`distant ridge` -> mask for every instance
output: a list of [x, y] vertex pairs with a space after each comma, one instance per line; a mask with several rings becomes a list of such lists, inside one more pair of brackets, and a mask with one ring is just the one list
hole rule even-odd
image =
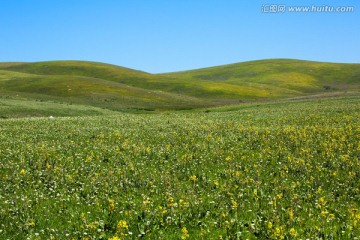
[[351, 91], [359, 92], [360, 86], [360, 64], [315, 62], [291, 59], [269, 59], [252, 61], [171, 73], [155, 74], [109, 64], [84, 61], [53, 61], [26, 63], [22, 62], [0, 63], [0, 97], [17, 97], [38, 101], [51, 101], [85, 105], [115, 110], [141, 109], [145, 110], [172, 109], [186, 109], [253, 101], [265, 101], [277, 99], [299, 97], [332, 92], [343, 93]]

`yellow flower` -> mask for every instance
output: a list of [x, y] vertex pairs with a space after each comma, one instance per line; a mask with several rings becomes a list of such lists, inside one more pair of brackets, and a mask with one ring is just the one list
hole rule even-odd
[[214, 185], [217, 187], [219, 186], [219, 182], [216, 178], [215, 180], [213, 180]]
[[35, 221], [33, 219], [29, 219], [26, 223], [25, 226], [28, 227], [34, 227], [35, 225]]
[[281, 229], [278, 227], [275, 228], [274, 236], [276, 237], [280, 237], [281, 235]]
[[49, 170], [53, 167], [48, 163], [46, 165], [46, 169]]
[[115, 201], [112, 199], [107, 200], [109, 201], [109, 211], [112, 212], [114, 211], [115, 207]]
[[190, 175], [190, 180], [194, 182], [198, 180], [197, 179], [196, 175], [192, 175], [191, 177]]
[[20, 171], [20, 175], [21, 173], [22, 175], [26, 173], [25, 169], [21, 169]]
[[291, 207], [289, 210], [289, 216], [292, 221], [294, 217], [293, 210]]
[[127, 229], [128, 227], [128, 225], [126, 221], [124, 220], [120, 220], [117, 225], [117, 230], [120, 231], [123, 229]]
[[173, 197], [169, 197], [168, 200], [168, 206], [171, 207], [176, 207], [177, 205], [177, 203], [174, 203], [174, 198]]
[[235, 200], [231, 199], [231, 203], [233, 207], [233, 208], [237, 209], [238, 205], [238, 204]]
[[147, 199], [143, 201], [143, 205], [145, 205], [146, 206], [151, 204], [151, 201], [148, 199]]
[[291, 228], [289, 232], [290, 236], [295, 237], [297, 235], [295, 229], [293, 228]]
[[273, 222], [268, 222], [267, 227], [269, 228], [267, 229], [272, 229], [273, 224], [271, 223]]
[[325, 200], [322, 196], [318, 201], [318, 207], [320, 208], [326, 204]]
[[328, 211], [322, 211], [321, 214], [322, 217], [325, 217], [328, 213]]
[[182, 234], [181, 239], [185, 240], [186, 239], [190, 236], [189, 235], [188, 231], [186, 227], [183, 227], [181, 230]]
[[99, 222], [95, 222], [97, 221], [91, 223], [87, 225], [86, 224], [86, 228], [91, 231], [93, 231], [97, 230], [98, 225], [99, 227]]
[[112, 236], [114, 237], [107, 239], [110, 240], [122, 240], [117, 236]]

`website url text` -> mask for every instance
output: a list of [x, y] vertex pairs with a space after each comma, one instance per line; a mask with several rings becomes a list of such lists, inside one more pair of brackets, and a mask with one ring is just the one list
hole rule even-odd
[[285, 12], [293, 13], [324, 13], [348, 13], [356, 11], [354, 6], [330, 6], [326, 5], [318, 6], [313, 5], [311, 6], [288, 6], [284, 4], [268, 4], [266, 5], [262, 5], [261, 10], [264, 13], [287, 13]]

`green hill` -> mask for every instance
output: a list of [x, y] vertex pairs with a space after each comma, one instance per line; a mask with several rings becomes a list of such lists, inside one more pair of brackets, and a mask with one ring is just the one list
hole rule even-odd
[[151, 74], [123, 67], [107, 64], [94, 62], [80, 61], [49, 61], [47, 62], [23, 63], [17, 63], [0, 65], [0, 69], [16, 72], [28, 73], [32, 74], [41, 75], [55, 75], [78, 76], [96, 78], [115, 81], [123, 83], [131, 83], [131, 81], [147, 80], [153, 78]]
[[192, 96], [209, 96], [243, 100], [254, 99], [269, 99], [299, 96], [332, 91], [343, 91], [355, 89], [359, 89], [360, 83], [360, 64], [351, 64], [329, 63], [307, 61], [287, 59], [272, 59], [268, 60], [263, 60], [246, 62], [180, 72], [161, 74], [163, 76], [180, 79], [187, 82], [194, 82], [201, 90]]
[[81, 61], [57, 61], [26, 63], [17, 62], [13, 63], [0, 63], [0, 97], [15, 99], [19, 98], [31, 101], [47, 101], [77, 105], [90, 106], [119, 111], [127, 111], [173, 109], [185, 109], [223, 105], [242, 102], [261, 101], [326, 94], [352, 92], [359, 92], [360, 86], [360, 64], [348, 64], [316, 62], [286, 59], [269, 59], [239, 63], [187, 71], [159, 74], [153, 74], [109, 64]]
[[164, 91], [157, 87], [143, 88], [137, 86], [145, 85], [152, 86], [149, 82], [156, 78], [162, 78], [147, 73], [126, 68], [106, 64], [98, 63], [74, 61], [57, 61], [53, 62], [25, 63], [16, 64], [6, 63], [0, 64], [0, 92], [2, 96], [20, 96], [38, 100], [63, 102], [93, 106], [116, 110], [138, 110], [172, 109], [181, 108], [197, 107], [209, 105], [206, 101], [189, 96], [185, 96]]
[[6, 63], [0, 64], [0, 69], [15, 72], [26, 73], [40, 75], [46, 75], [86, 77], [101, 79], [124, 84], [131, 86], [155, 90], [166, 90], [170, 86], [169, 77], [165, 77], [127, 68], [114, 65], [94, 62], [80, 61], [50, 61], [46, 62], [24, 63]]

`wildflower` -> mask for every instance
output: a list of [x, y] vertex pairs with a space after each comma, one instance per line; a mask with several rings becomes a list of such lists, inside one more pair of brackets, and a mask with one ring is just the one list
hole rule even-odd
[[46, 163], [46, 169], [49, 170], [53, 167], [48, 163]]
[[179, 205], [182, 207], [186, 208], [189, 207], [189, 202], [186, 200], [180, 199], [179, 201]]
[[191, 177], [190, 175], [190, 180], [194, 182], [198, 181], [197, 180], [197, 179], [196, 175], [192, 175]]
[[151, 204], [151, 201], [148, 199], [147, 199], [143, 201], [143, 205], [145, 205], [146, 206]]
[[324, 198], [322, 196], [318, 201], [318, 206], [319, 208], [323, 207], [326, 203]]
[[284, 226], [280, 226], [282, 227], [276, 227], [273, 232], [272, 238], [277, 239], [283, 239], [286, 237], [283, 234], [284, 230]]
[[321, 214], [321, 216], [325, 217], [328, 213], [328, 211], [322, 211]]
[[85, 162], [90, 162], [92, 160], [92, 156], [90, 155], [88, 156], [86, 156]]
[[238, 204], [235, 200], [231, 199], [231, 203], [233, 208], [236, 209], [238, 208]]
[[190, 236], [189, 235], [188, 231], [186, 227], [183, 227], [181, 230], [182, 234], [181, 239], [185, 240], [186, 239]]
[[110, 240], [122, 240], [117, 236], [112, 236], [114, 237], [107, 239]]
[[276, 209], [277, 203], [277, 198], [275, 196], [273, 199], [273, 205]]
[[107, 200], [109, 201], [109, 211], [112, 212], [114, 211], [115, 207], [115, 201], [112, 199]]
[[25, 169], [21, 169], [20, 171], [20, 175], [21, 173], [22, 175], [26, 173]]
[[295, 237], [297, 235], [295, 229], [293, 228], [291, 228], [289, 232], [290, 236]]
[[289, 216], [292, 221], [294, 217], [293, 210], [291, 207], [289, 210]]
[[33, 219], [29, 219], [26, 223], [25, 226], [29, 228], [30, 227], [34, 227], [35, 225], [35, 221]]
[[120, 220], [117, 225], [117, 230], [120, 231], [123, 229], [128, 229], [128, 225], [126, 221], [124, 220]]
[[95, 231], [97, 228], [99, 224], [99, 222], [95, 222], [97, 221], [91, 223], [87, 225], [86, 224], [86, 228], [91, 231]]
[[268, 222], [267, 227], [269, 228], [267, 229], [272, 229], [273, 225], [272, 222]]

